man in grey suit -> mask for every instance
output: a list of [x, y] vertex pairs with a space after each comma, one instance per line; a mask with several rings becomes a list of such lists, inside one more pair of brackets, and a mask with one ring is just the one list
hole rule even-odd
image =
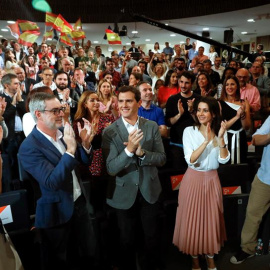
[[160, 212], [160, 207], [159, 198], [161, 191], [161, 187], [156, 166], [161, 166], [165, 164], [166, 158], [163, 145], [158, 126], [155, 122], [138, 117], [138, 110], [141, 105], [140, 93], [138, 89], [130, 86], [124, 86], [119, 89], [118, 104], [120, 112], [122, 116], [115, 122], [104, 130], [102, 141], [102, 147], [106, 163], [107, 170], [110, 175], [115, 176], [114, 180], [110, 181], [108, 188], [111, 192], [110, 196], [107, 199], [107, 203], [115, 209], [117, 216], [120, 233], [121, 256], [119, 264], [121, 270], [136, 270], [136, 250], [135, 248], [138, 226], [142, 226], [144, 234], [144, 244], [145, 248], [141, 268], [149, 270], [156, 269], [160, 258], [159, 247], [158, 217]]

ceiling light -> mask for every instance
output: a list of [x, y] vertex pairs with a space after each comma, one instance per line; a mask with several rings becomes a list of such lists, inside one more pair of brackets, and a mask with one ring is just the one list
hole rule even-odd
[[145, 41], [152, 41], [149, 39], [145, 39]]
[[255, 22], [255, 20], [253, 19], [248, 19], [247, 22]]
[[175, 37], [177, 35], [175, 34], [170, 34], [171, 37]]
[[47, 38], [48, 41], [49, 39], [49, 41], [53, 39], [51, 38]]
[[131, 43], [126, 43], [126, 45], [131, 45]]
[[12, 24], [16, 23], [14, 22], [16, 21], [7, 21], [7, 23]]
[[10, 31], [7, 29], [1, 29], [1, 31], [6, 32]]
[[94, 44], [98, 44], [100, 42], [98, 41], [93, 41]]
[[246, 35], [248, 33], [246, 32], [241, 32], [241, 34]]
[[210, 29], [208, 28], [203, 28], [203, 31], [208, 31]]
[[180, 41], [180, 44], [184, 44], [186, 42], [184, 41]]
[[209, 37], [209, 39], [212, 39], [212, 37]]
[[167, 26], [170, 24], [166, 23], [164, 24]]
[[138, 31], [134, 30], [133, 32], [132, 30], [132, 34], [138, 34]]
[[113, 51], [113, 48], [112, 47], [108, 47], [108, 51], [111, 52]]
[[1, 38], [4, 36], [0, 35], [0, 39]]

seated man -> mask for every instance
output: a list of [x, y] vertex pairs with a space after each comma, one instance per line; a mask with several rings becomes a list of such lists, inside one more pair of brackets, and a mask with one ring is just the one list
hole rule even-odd
[[38, 182], [41, 192], [41, 198], [37, 201], [35, 223], [35, 227], [40, 230], [42, 241], [41, 248], [42, 256], [42, 263], [45, 270], [54, 269], [72, 269], [75, 265], [77, 269], [83, 269], [90, 264], [91, 248], [90, 216], [87, 206], [87, 199], [83, 185], [76, 170], [81, 161], [86, 164], [90, 164], [91, 130], [89, 122], [85, 121], [83, 130], [79, 125], [79, 133], [82, 140], [82, 145], [77, 144], [73, 130], [70, 125], [66, 122], [63, 133], [58, 129], [62, 127], [65, 108], [55, 96], [45, 93], [37, 93], [31, 100], [29, 105], [31, 114], [36, 122], [36, 126], [22, 144], [19, 150], [20, 160], [24, 169]]
[[162, 137], [167, 137], [167, 128], [165, 124], [165, 120], [163, 110], [152, 103], [153, 96], [152, 89], [151, 85], [147, 82], [146, 81], [142, 81], [137, 86], [141, 94], [141, 100], [142, 102], [140, 107], [138, 111], [138, 115], [146, 119], [151, 120], [157, 123]]

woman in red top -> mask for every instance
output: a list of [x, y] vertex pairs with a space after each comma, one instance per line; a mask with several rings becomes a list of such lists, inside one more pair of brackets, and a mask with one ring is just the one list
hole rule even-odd
[[83, 178], [90, 179], [91, 183], [91, 189], [90, 187], [91, 195], [91, 202], [95, 210], [102, 210], [105, 204], [106, 194], [106, 176], [105, 172], [106, 172], [102, 155], [101, 143], [102, 143], [102, 130], [115, 121], [114, 117], [110, 114], [104, 114], [99, 111], [100, 102], [98, 95], [94, 92], [88, 91], [84, 91], [81, 96], [78, 103], [78, 108], [76, 113], [74, 119], [73, 127], [76, 135], [76, 139], [80, 142], [80, 137], [78, 131], [77, 124], [79, 121], [83, 128], [84, 123], [83, 118], [87, 119], [91, 124], [91, 139], [92, 139], [91, 143], [93, 151], [93, 158], [88, 173], [83, 166], [80, 171]]
[[165, 108], [167, 101], [169, 97], [178, 93], [179, 93], [180, 89], [178, 85], [178, 80], [177, 73], [173, 70], [169, 70], [166, 75], [165, 80], [164, 86], [162, 86], [159, 88], [158, 95], [158, 101], [159, 107], [164, 108]]

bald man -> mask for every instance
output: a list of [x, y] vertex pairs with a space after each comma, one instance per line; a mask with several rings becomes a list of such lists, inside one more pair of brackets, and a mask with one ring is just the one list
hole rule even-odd
[[20, 83], [20, 87], [23, 95], [25, 96], [29, 95], [28, 94], [32, 89], [34, 85], [35, 83], [36, 85], [36, 81], [30, 78], [26, 78], [26, 75], [24, 69], [20, 67], [18, 67], [14, 69], [14, 72], [18, 79]]
[[241, 100], [242, 98], [243, 100], [247, 99], [250, 105], [251, 111], [254, 112], [259, 111], [260, 107], [261, 109], [260, 94], [257, 88], [254, 86], [248, 83], [249, 79], [249, 73], [247, 69], [243, 68], [242, 68], [237, 71], [236, 76], [238, 78], [240, 85]]

